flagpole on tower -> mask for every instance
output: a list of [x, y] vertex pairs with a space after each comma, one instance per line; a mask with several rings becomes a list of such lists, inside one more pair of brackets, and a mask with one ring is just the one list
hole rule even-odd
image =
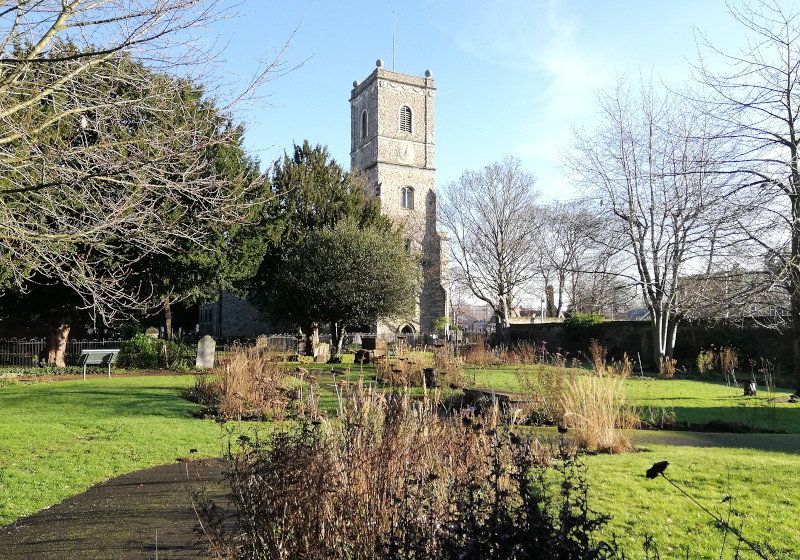
[[395, 71], [395, 17], [395, 13], [393, 10], [392, 15], [392, 71]]

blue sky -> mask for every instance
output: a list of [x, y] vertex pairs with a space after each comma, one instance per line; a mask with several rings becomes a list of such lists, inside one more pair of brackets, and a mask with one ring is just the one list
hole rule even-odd
[[537, 186], [547, 198], [565, 198], [573, 194], [561, 165], [575, 127], [592, 126], [596, 113], [596, 91], [614, 85], [619, 75], [651, 75], [677, 85], [687, 80], [697, 53], [695, 34], [698, 30], [728, 50], [743, 42], [741, 30], [733, 21], [722, 0], [619, 1], [559, 0], [498, 0], [375, 2], [333, 2], [329, 1], [277, 2], [245, 0], [238, 9], [242, 17], [220, 22], [205, 33], [221, 51], [227, 81], [246, 80], [256, 69], [260, 59], [273, 57], [291, 37], [283, 62], [288, 67], [302, 63], [301, 67], [265, 85], [260, 104], [240, 108], [237, 116], [247, 124], [246, 144], [266, 165], [303, 139], [326, 145], [340, 164], [349, 168], [349, 96], [353, 81], [367, 78], [379, 57], [392, 70], [392, 18], [395, 26], [394, 70], [420, 76], [430, 68], [437, 86], [435, 131], [437, 186], [458, 178], [465, 169], [477, 169], [510, 153], [522, 159], [525, 169], [539, 178]]

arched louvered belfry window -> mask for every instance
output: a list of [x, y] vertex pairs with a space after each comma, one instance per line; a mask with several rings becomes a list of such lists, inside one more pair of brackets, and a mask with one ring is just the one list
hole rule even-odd
[[365, 140], [367, 136], [368, 126], [368, 119], [367, 112], [368, 111], [364, 110], [361, 115], [361, 136], [362, 140]]
[[399, 129], [401, 132], [405, 132], [412, 133], [412, 112], [410, 106], [404, 105], [400, 108], [399, 123]]
[[414, 209], [414, 189], [411, 187], [403, 187], [400, 194], [401, 196], [401, 207], [407, 209]]

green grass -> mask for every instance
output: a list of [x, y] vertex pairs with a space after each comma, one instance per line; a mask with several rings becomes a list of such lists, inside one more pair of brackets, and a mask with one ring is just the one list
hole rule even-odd
[[[655, 461], [668, 460], [670, 464], [665, 474], [711, 511], [726, 519], [729, 505], [732, 509], [730, 523], [741, 530], [748, 540], [769, 544], [780, 553], [776, 558], [797, 558], [800, 554], [800, 533], [796, 529], [796, 521], [800, 516], [800, 502], [796, 498], [794, 489], [800, 476], [800, 453], [775, 452], [735, 449], [680, 447], [653, 445], [645, 452], [621, 455], [599, 455], [586, 458], [592, 508], [614, 516], [606, 535], [613, 531], [631, 559], [641, 557], [641, 546], [647, 533], [655, 537], [663, 559], [683, 559], [688, 557], [694, 559], [719, 559], [723, 541], [722, 533], [710, 517], [661, 477], [647, 479], [643, 474]], [[723, 558], [733, 558], [735, 543], [729, 534]], [[728, 494], [734, 498], [729, 502], [721, 503]], [[754, 558], [748, 554], [741, 558]]]
[[[492, 388], [496, 390], [515, 391], [520, 391], [519, 372], [522, 371], [533, 375], [543, 367], [545, 368], [554, 369], [549, 366], [505, 366], [481, 367], [467, 366], [464, 370], [464, 375], [471, 386], [483, 388]], [[569, 370], [582, 372], [585, 370]]]
[[789, 433], [800, 433], [800, 409], [797, 404], [779, 403], [770, 403], [771, 398], [788, 396], [794, 392], [788, 389], [777, 389], [771, 395], [761, 386], [756, 397], [743, 397], [743, 389], [729, 386], [724, 383], [677, 379], [664, 380], [647, 378], [643, 379], [631, 378], [625, 382], [628, 403], [641, 408], [662, 408], [674, 412], [676, 420], [696, 424], [704, 424], [714, 420], [721, 420], [738, 423], [759, 430], [779, 431]]
[[221, 429], [214, 421], [193, 419], [191, 412], [198, 407], [179, 396], [184, 389], [194, 383], [194, 376], [154, 376], [127, 378], [107, 378], [51, 383], [0, 385], [0, 526], [83, 491], [92, 485], [114, 476], [160, 464], [173, 462], [179, 457], [189, 456], [192, 448], [198, 449], [198, 456], [219, 456], [222, 450]]
[[[81, 492], [93, 484], [127, 472], [169, 462], [189, 454], [191, 447], [199, 450], [198, 456], [220, 456], [228, 433], [212, 421], [195, 419], [190, 415], [197, 406], [180, 397], [182, 391], [194, 383], [194, 376], [154, 376], [133, 378], [101, 378], [53, 383], [7, 383], [0, 386], [0, 526]], [[645, 533], [655, 534], [663, 558], [685, 558], [688, 547], [691, 558], [718, 558], [723, 538], [708, 517], [663, 479], [648, 480], [642, 475], [655, 461], [668, 460], [671, 464], [666, 474], [709, 508], [727, 514], [727, 504], [719, 503], [725, 495], [733, 495], [734, 520], [748, 537], [791, 552], [786, 558], [799, 556], [800, 535], [791, 528], [800, 516], [800, 504], [793, 489], [800, 474], [800, 453], [708, 447], [676, 447], [655, 443], [646, 445], [648, 452], [587, 457], [593, 508], [614, 515], [611, 527], [632, 558], [638, 556]], [[645, 406], [669, 406], [681, 418], [713, 419], [720, 416], [735, 420], [752, 413], [751, 406], [741, 406], [740, 391], [721, 384], [696, 381], [636, 379], [625, 382], [631, 400]], [[516, 368], [475, 369], [476, 385], [514, 390], [517, 383]], [[333, 412], [338, 405], [328, 364], [309, 367], [319, 379], [323, 408]], [[800, 433], [798, 405], [778, 405], [776, 415], [789, 432]], [[350, 366], [349, 380], [374, 379], [374, 366]], [[778, 439], [798, 436], [764, 436]]]

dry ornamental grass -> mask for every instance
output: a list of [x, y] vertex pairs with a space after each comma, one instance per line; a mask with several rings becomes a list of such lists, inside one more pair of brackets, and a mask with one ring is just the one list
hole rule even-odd
[[231, 484], [238, 513], [238, 531], [216, 533], [214, 551], [218, 558], [266, 559], [361, 560], [424, 558], [428, 560], [542, 558], [602, 559], [616, 557], [614, 546], [596, 540], [593, 533], [608, 520], [587, 507], [585, 478], [573, 457], [565, 455], [554, 462], [550, 450], [500, 424], [496, 407], [483, 416], [440, 416], [437, 391], [429, 398], [414, 400], [406, 393], [382, 394], [356, 384], [348, 386], [339, 419], [299, 423], [295, 427], [271, 433], [264, 439], [241, 437], [228, 454]]
[[290, 388], [293, 384], [293, 380], [283, 365], [273, 361], [269, 355], [256, 348], [238, 347], [226, 356], [212, 376], [199, 376], [192, 392], [192, 399], [211, 408], [215, 413], [224, 418], [247, 419], [283, 418], [289, 401]]

